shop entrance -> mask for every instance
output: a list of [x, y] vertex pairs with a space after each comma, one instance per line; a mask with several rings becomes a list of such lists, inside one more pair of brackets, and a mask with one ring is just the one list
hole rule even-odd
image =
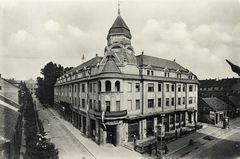
[[116, 145], [116, 126], [110, 125], [108, 125], [107, 128], [106, 132], [107, 130], [107, 136], [106, 143], [112, 143], [110, 144]]

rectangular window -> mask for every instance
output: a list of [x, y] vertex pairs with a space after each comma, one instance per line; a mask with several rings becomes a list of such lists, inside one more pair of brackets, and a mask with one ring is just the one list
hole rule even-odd
[[116, 111], [120, 111], [120, 101], [116, 101]]
[[166, 92], [169, 92], [169, 84], [166, 84]]
[[158, 98], [158, 107], [161, 107], [161, 98]]
[[77, 105], [77, 102], [75, 97], [74, 100], [74, 105]]
[[189, 97], [189, 104], [192, 104], [193, 102], [193, 97]]
[[158, 83], [158, 92], [161, 92], [162, 90], [161, 86], [163, 85], [160, 83]]
[[136, 90], [134, 91], [139, 92], [140, 92], [140, 83], [136, 83], [135, 86], [135, 87]]
[[92, 100], [90, 98], [89, 103], [90, 109], [92, 109]]
[[128, 100], [127, 103], [129, 109], [132, 110], [133, 110], [132, 104], [132, 100]]
[[166, 106], [169, 106], [169, 98], [166, 98]]
[[71, 94], [71, 86], [69, 86], [69, 91]]
[[82, 107], [85, 108], [85, 99], [82, 99]]
[[80, 83], [78, 86], [78, 91], [79, 93], [81, 89], [80, 88]]
[[98, 103], [98, 107], [100, 110], [101, 106], [101, 101], [99, 101]]
[[110, 101], [106, 101], [106, 111], [109, 112], [110, 112]]
[[75, 86], [75, 92], [77, 92], [77, 85], [73, 85]]
[[153, 76], [154, 75], [154, 71], [151, 71], [151, 75]]
[[182, 98], [178, 97], [178, 105], [181, 105], [181, 99]]
[[175, 90], [174, 87], [175, 89], [175, 85], [173, 84], [172, 84], [172, 92], [176, 91]]
[[82, 84], [82, 92], [85, 92], [85, 84]]
[[96, 83], [94, 83], [93, 86], [93, 92], [96, 92]]
[[193, 86], [191, 85], [189, 85], [189, 92], [192, 92], [193, 90]]
[[140, 100], [136, 100], [136, 109], [140, 109]]
[[147, 75], [150, 75], [150, 70], [147, 70]]
[[128, 83], [128, 92], [132, 92], [132, 83]]
[[185, 92], [185, 89], [186, 85], [183, 85], [183, 92]]
[[181, 92], [181, 85], [178, 85], [178, 92]]
[[96, 100], [94, 100], [93, 103], [93, 109], [96, 109]]
[[154, 106], [154, 99], [148, 99], [148, 108], [153, 108]]
[[154, 92], [154, 84], [152, 83], [148, 83], [148, 92]]
[[174, 99], [174, 98], [171, 98], [171, 105], [174, 106], [174, 102], [175, 104]]
[[92, 84], [90, 82], [89, 87], [89, 92], [92, 92]]
[[183, 97], [183, 102], [182, 102], [184, 106], [185, 102], [185, 97]]

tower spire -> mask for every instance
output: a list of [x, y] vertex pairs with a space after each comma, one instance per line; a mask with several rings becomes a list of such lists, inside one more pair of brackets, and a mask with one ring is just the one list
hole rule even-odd
[[120, 15], [120, 0], [118, 0], [118, 15]]

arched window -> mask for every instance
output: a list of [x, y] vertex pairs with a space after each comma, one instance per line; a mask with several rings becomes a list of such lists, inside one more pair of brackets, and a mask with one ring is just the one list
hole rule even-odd
[[111, 91], [111, 82], [110, 81], [106, 81], [105, 84], [105, 91]]
[[98, 91], [101, 92], [101, 81], [99, 81], [98, 84]]
[[115, 91], [119, 92], [120, 90], [120, 83], [121, 82], [117, 81], [115, 83]]

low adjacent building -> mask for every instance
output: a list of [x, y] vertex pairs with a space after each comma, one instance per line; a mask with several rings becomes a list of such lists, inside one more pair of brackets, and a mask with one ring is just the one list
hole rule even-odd
[[234, 111], [234, 110], [233, 106], [228, 103], [225, 102], [215, 97], [209, 97], [207, 98], [201, 98], [198, 102], [198, 120], [202, 122], [213, 123], [213, 124], [217, 124], [220, 122], [222, 122], [225, 116], [229, 116], [227, 115], [232, 113], [229, 113]]

